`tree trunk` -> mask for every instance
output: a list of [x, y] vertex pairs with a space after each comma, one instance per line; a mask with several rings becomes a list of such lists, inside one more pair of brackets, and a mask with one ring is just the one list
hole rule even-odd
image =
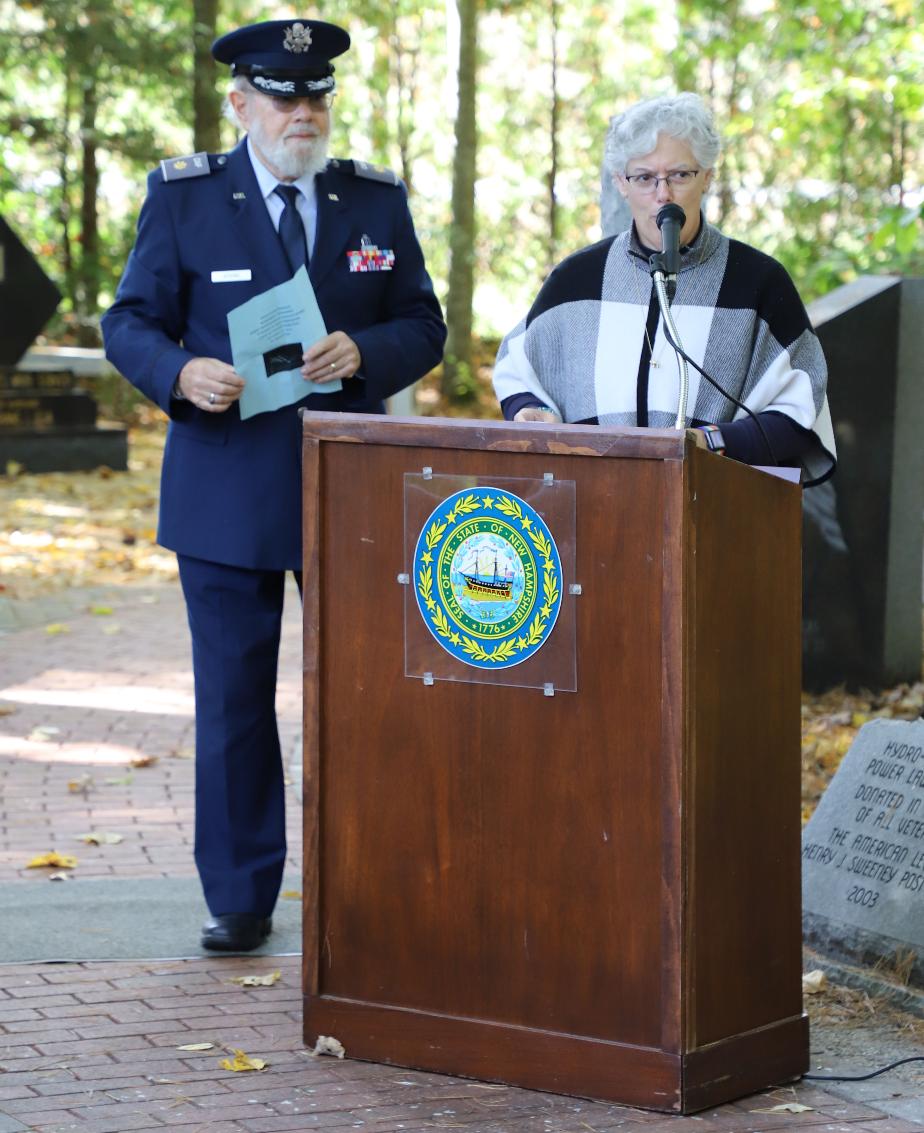
[[83, 88], [80, 131], [82, 155], [81, 170], [81, 246], [80, 281], [78, 289], [79, 305], [78, 313], [82, 318], [79, 332], [82, 346], [97, 346], [99, 341], [98, 333], [87, 320], [96, 315], [98, 306], [99, 280], [98, 192], [99, 178], [97, 162], [97, 114], [98, 108], [97, 77], [94, 69], [87, 69], [82, 78]]
[[561, 102], [558, 90], [558, 56], [559, 10], [558, 0], [550, 0], [551, 34], [551, 94], [550, 117], [550, 140], [551, 146], [550, 163], [547, 178], [548, 208], [548, 242], [547, 267], [549, 271], [555, 266], [558, 256], [559, 216], [556, 187], [559, 158], [559, 129]]
[[216, 35], [218, 0], [193, 0], [193, 145], [196, 152], [214, 152], [221, 149], [220, 129], [222, 97], [217, 90], [217, 65], [211, 54], [210, 47]]
[[477, 0], [458, 0], [460, 35], [458, 71], [458, 106], [455, 127], [455, 149], [453, 169], [449, 280], [446, 307], [448, 334], [442, 384], [443, 394], [456, 402], [470, 400], [475, 391], [472, 337], [475, 243], [475, 189], [477, 158], [476, 86], [477, 78]]

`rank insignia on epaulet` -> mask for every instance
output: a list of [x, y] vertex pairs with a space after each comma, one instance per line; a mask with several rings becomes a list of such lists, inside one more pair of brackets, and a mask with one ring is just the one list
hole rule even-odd
[[192, 155], [162, 160], [160, 165], [164, 181], [171, 181], [207, 175], [212, 172], [208, 153], [201, 152]]
[[356, 176], [394, 186], [401, 185], [400, 180], [395, 172], [387, 168], [375, 166], [369, 163], [355, 159], [351, 160], [335, 160], [330, 163], [332, 167], [347, 172], [353, 172]]

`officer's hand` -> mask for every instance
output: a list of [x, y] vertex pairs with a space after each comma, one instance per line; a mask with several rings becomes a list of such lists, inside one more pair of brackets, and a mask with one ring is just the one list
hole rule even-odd
[[318, 384], [335, 380], [344, 380], [353, 376], [359, 369], [362, 361], [359, 349], [353, 340], [342, 331], [336, 331], [315, 342], [304, 354], [301, 372], [304, 379]]
[[180, 390], [185, 398], [204, 411], [213, 412], [225, 412], [240, 397], [245, 385], [244, 379], [239, 376], [231, 366], [215, 358], [200, 357], [189, 360], [181, 371], [178, 380]]
[[534, 406], [521, 409], [515, 414], [513, 420], [516, 422], [535, 422], [558, 423], [562, 421], [557, 413], [551, 410]]

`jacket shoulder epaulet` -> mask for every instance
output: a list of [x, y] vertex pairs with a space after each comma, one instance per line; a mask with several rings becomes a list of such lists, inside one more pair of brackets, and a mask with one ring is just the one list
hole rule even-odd
[[160, 167], [163, 180], [168, 182], [205, 176], [222, 169], [227, 165], [227, 154], [210, 154], [206, 152], [200, 152], [190, 155], [161, 160]]
[[394, 171], [383, 167], [376, 166], [366, 162], [354, 159], [332, 159], [329, 163], [329, 167], [339, 172], [397, 187], [401, 184], [400, 179]]

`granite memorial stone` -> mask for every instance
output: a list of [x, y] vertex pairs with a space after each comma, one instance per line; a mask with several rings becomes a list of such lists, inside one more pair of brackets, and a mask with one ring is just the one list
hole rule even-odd
[[825, 353], [829, 371], [828, 396], [838, 448], [839, 467], [832, 481], [804, 493], [803, 671], [805, 688], [818, 689], [841, 684], [878, 688], [921, 679], [922, 513], [924, 506], [924, 387], [921, 377], [921, 359], [924, 355], [924, 279], [865, 276], [811, 304], [808, 311]]
[[835, 958], [865, 965], [892, 961], [910, 963], [910, 982], [924, 987], [924, 720], [913, 722], [875, 720], [862, 727], [803, 832], [803, 924], [806, 943]]
[[0, 217], [0, 474], [13, 464], [32, 472], [87, 470], [103, 465], [119, 471], [127, 469], [127, 431], [121, 426], [98, 426], [96, 401], [87, 390], [79, 387], [75, 363], [79, 361], [81, 376], [88, 377], [105, 365], [101, 351], [52, 349], [40, 355], [27, 349], [56, 309], [62, 295], [7, 224]]

